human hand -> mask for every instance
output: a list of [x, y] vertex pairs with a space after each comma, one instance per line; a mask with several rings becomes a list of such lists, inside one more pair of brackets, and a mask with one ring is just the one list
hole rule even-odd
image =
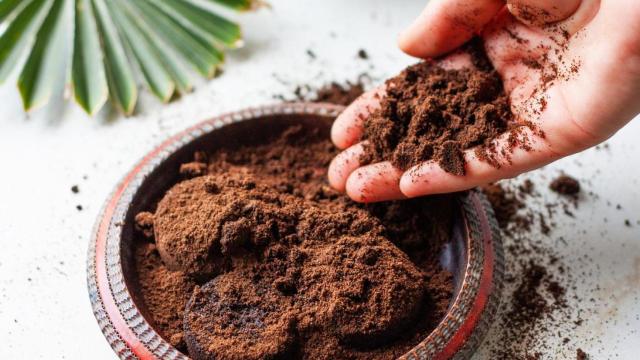
[[[388, 162], [360, 166], [359, 159], [364, 150], [362, 143], [358, 143], [363, 130], [363, 120], [378, 107], [380, 97], [384, 95], [384, 86], [365, 94], [348, 107], [336, 120], [332, 128], [331, 137], [336, 146], [345, 150], [334, 159], [329, 168], [329, 182], [335, 188], [346, 193], [356, 201], [371, 202], [459, 191], [526, 172], [604, 141], [640, 112], [640, 89], [640, 8], [632, 1], [567, 0], [563, 1], [541, 0], [486, 0], [432, 0], [414, 23], [400, 36], [399, 43], [401, 49], [410, 55], [423, 58], [435, 58], [454, 50], [477, 34], [483, 38], [488, 57], [503, 80], [504, 88], [510, 98], [514, 117], [520, 121], [532, 121], [541, 132], [527, 129], [531, 149], [514, 149], [509, 161], [498, 168], [478, 159], [472, 148], [465, 152], [466, 176], [456, 176], [441, 169], [435, 161], [428, 161], [403, 172], [395, 168]], [[443, 67], [467, 66], [468, 60], [456, 52], [439, 60]], [[541, 89], [540, 85], [549, 67], [559, 69], [558, 78]], [[526, 61], [544, 57], [547, 70], [527, 66]], [[507, 147], [507, 134], [496, 140], [498, 149]], [[529, 110], [542, 98], [546, 105], [533, 112]]]

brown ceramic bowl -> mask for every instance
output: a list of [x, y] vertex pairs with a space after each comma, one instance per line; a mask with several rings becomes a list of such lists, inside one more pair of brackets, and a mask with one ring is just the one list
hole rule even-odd
[[[101, 329], [112, 348], [121, 359], [189, 359], [159, 336], [144, 316], [144, 304], [140, 301], [134, 276], [133, 251], [133, 218], [136, 213], [147, 208], [161, 197], [177, 180], [179, 164], [190, 160], [194, 150], [209, 150], [230, 145], [237, 141], [249, 143], [266, 132], [292, 124], [321, 128], [327, 135], [332, 119], [344, 108], [327, 104], [293, 103], [249, 109], [217, 117], [194, 126], [170, 138], [148, 154], [128, 173], [107, 201], [96, 224], [88, 255], [88, 290], [94, 313]], [[401, 358], [407, 359], [464, 359], [471, 355], [487, 331], [498, 305], [503, 279], [503, 251], [493, 213], [487, 201], [479, 191], [474, 190], [459, 196], [459, 206], [450, 239], [441, 256], [442, 266], [453, 272], [455, 288], [448, 312], [431, 334]]]

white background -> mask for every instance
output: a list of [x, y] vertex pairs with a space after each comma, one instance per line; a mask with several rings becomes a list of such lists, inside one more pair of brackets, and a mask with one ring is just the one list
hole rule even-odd
[[[354, 79], [365, 70], [378, 82], [414, 61], [398, 51], [395, 44], [397, 33], [415, 17], [423, 5], [423, 1], [323, 1], [274, 0], [272, 9], [238, 17], [244, 28], [246, 47], [229, 53], [224, 73], [214, 81], [199, 83], [196, 91], [168, 105], [162, 105], [144, 92], [136, 117], [123, 118], [107, 110], [90, 119], [74, 104], [55, 98], [51, 105], [27, 115], [22, 112], [14, 78], [0, 88], [0, 359], [115, 359], [93, 317], [87, 295], [85, 275], [86, 250], [94, 221], [103, 202], [118, 180], [148, 151], [166, 137], [199, 121], [226, 111], [275, 102], [273, 94], [290, 94], [296, 84], [319, 85], [332, 80]], [[640, 121], [634, 121], [609, 141], [610, 150], [590, 150], [537, 172], [533, 176], [544, 198], [553, 198], [545, 189], [548, 180], [563, 170], [583, 180], [585, 192], [575, 219], [561, 222], [550, 242], [557, 246], [577, 278], [575, 293], [587, 297], [584, 301], [570, 305], [577, 311], [589, 308], [590, 314], [569, 347], [558, 347], [548, 358], [573, 357], [577, 345], [597, 358], [633, 359], [640, 349], [640, 224], [639, 155]], [[360, 48], [366, 49], [372, 60], [357, 60], [356, 53]], [[314, 61], [305, 53], [311, 48], [317, 57]], [[72, 194], [71, 185], [79, 185], [80, 194]], [[489, 358], [485, 348], [476, 358]], [[550, 342], [559, 341], [556, 334], [549, 334]], [[633, 226], [624, 226], [624, 219], [629, 219]], [[556, 241], [562, 235], [568, 244]]]

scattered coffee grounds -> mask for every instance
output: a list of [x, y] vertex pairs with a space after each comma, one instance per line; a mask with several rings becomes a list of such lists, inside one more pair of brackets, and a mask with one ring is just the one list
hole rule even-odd
[[369, 56], [365, 49], [360, 49], [357, 54], [358, 58], [365, 60], [369, 59]]
[[[477, 157], [499, 168], [501, 159], [509, 160], [509, 152], [495, 149], [492, 140], [509, 130], [512, 117], [508, 98], [502, 87], [502, 81], [487, 59], [480, 41], [475, 39], [463, 49], [472, 56], [475, 69], [445, 70], [432, 61], [425, 61], [411, 66], [386, 82], [386, 94], [380, 101], [381, 108], [370, 115], [364, 122], [364, 133], [362, 139], [369, 141], [361, 160], [362, 164], [390, 160], [395, 167], [405, 170], [424, 161], [435, 160], [446, 171], [456, 175], [465, 175], [465, 161], [462, 151], [477, 146]], [[512, 147], [518, 146], [521, 139], [515, 133], [512, 137]]]
[[[297, 85], [293, 90], [293, 95], [278, 94], [273, 97], [284, 102], [300, 101], [307, 102], [324, 102], [339, 105], [347, 106], [364, 93], [367, 86], [371, 81], [370, 75], [363, 73], [357, 77], [355, 81], [348, 81], [338, 82], [332, 81], [318, 88], [307, 85]], [[283, 82], [284, 85], [290, 85], [287, 83]]]
[[307, 100], [314, 102], [325, 102], [347, 106], [364, 93], [364, 85], [360, 82], [353, 83], [347, 82], [343, 85], [333, 82], [317, 90], [315, 96], [314, 96]]
[[79, 193], [79, 187], [78, 185], [75, 185], [71, 186], [71, 189], [72, 193], [76, 194]]
[[525, 207], [524, 203], [511, 192], [507, 192], [505, 188], [498, 184], [490, 184], [483, 187], [483, 191], [492, 205], [499, 226], [504, 230], [510, 230], [510, 227], [514, 226], [518, 226], [525, 228], [530, 226], [530, 219], [519, 214], [519, 210]]
[[554, 179], [550, 184], [550, 189], [559, 194], [564, 195], [574, 196], [580, 192], [580, 185], [579, 181], [572, 177], [566, 175], [562, 175]]
[[557, 352], [556, 345], [548, 344], [548, 338], [564, 337], [563, 346], [571, 347], [571, 334], [582, 322], [581, 315], [573, 313], [568, 303], [573, 276], [554, 247], [541, 239], [551, 236], [555, 225], [555, 216], [567, 214], [563, 211], [556, 212], [555, 207], [576, 206], [571, 199], [559, 199], [562, 203], [546, 203], [536, 190], [533, 182], [527, 179], [516, 185], [511, 180], [484, 186], [483, 190], [492, 205], [502, 233], [507, 260], [506, 264], [504, 300], [498, 313], [494, 333], [489, 337], [488, 356], [498, 359], [544, 359]]
[[[328, 138], [328, 133], [300, 126], [292, 126], [267, 137], [266, 142], [215, 151], [209, 154], [196, 153], [194, 161], [180, 166], [183, 179], [167, 192], [151, 212], [140, 212], [135, 219], [139, 246], [136, 255], [137, 271], [146, 313], [160, 334], [194, 359], [224, 358], [231, 359], [293, 358], [308, 359], [396, 359], [425, 338], [445, 314], [453, 293], [452, 277], [439, 263], [440, 251], [448, 239], [454, 209], [451, 195], [382, 204], [361, 205], [332, 190], [326, 182], [326, 168], [336, 152]], [[197, 175], [182, 168], [200, 169]]]

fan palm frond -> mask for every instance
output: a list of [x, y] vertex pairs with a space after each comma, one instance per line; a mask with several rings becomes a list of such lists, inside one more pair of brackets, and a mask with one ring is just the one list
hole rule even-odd
[[[208, 78], [214, 76], [223, 61], [225, 49], [237, 47], [242, 44], [240, 26], [216, 13], [210, 7], [191, 0], [0, 0], [0, 40], [0, 83], [4, 82], [17, 67], [22, 66], [18, 78], [18, 88], [26, 111], [47, 103], [56, 87], [57, 73], [65, 60], [65, 41], [71, 38], [70, 81], [75, 101], [89, 114], [95, 114], [109, 98], [118, 110], [128, 115], [134, 111], [138, 95], [134, 69], [138, 69], [149, 90], [162, 101], [167, 103], [176, 93], [186, 93], [193, 89], [193, 78], [190, 68]], [[262, 4], [259, 0], [206, 0], [236, 11], [250, 10]], [[73, 5], [73, 11], [66, 11], [69, 3]], [[73, 21], [68, 21], [71, 12]], [[66, 33], [71, 30], [71, 37]]]

